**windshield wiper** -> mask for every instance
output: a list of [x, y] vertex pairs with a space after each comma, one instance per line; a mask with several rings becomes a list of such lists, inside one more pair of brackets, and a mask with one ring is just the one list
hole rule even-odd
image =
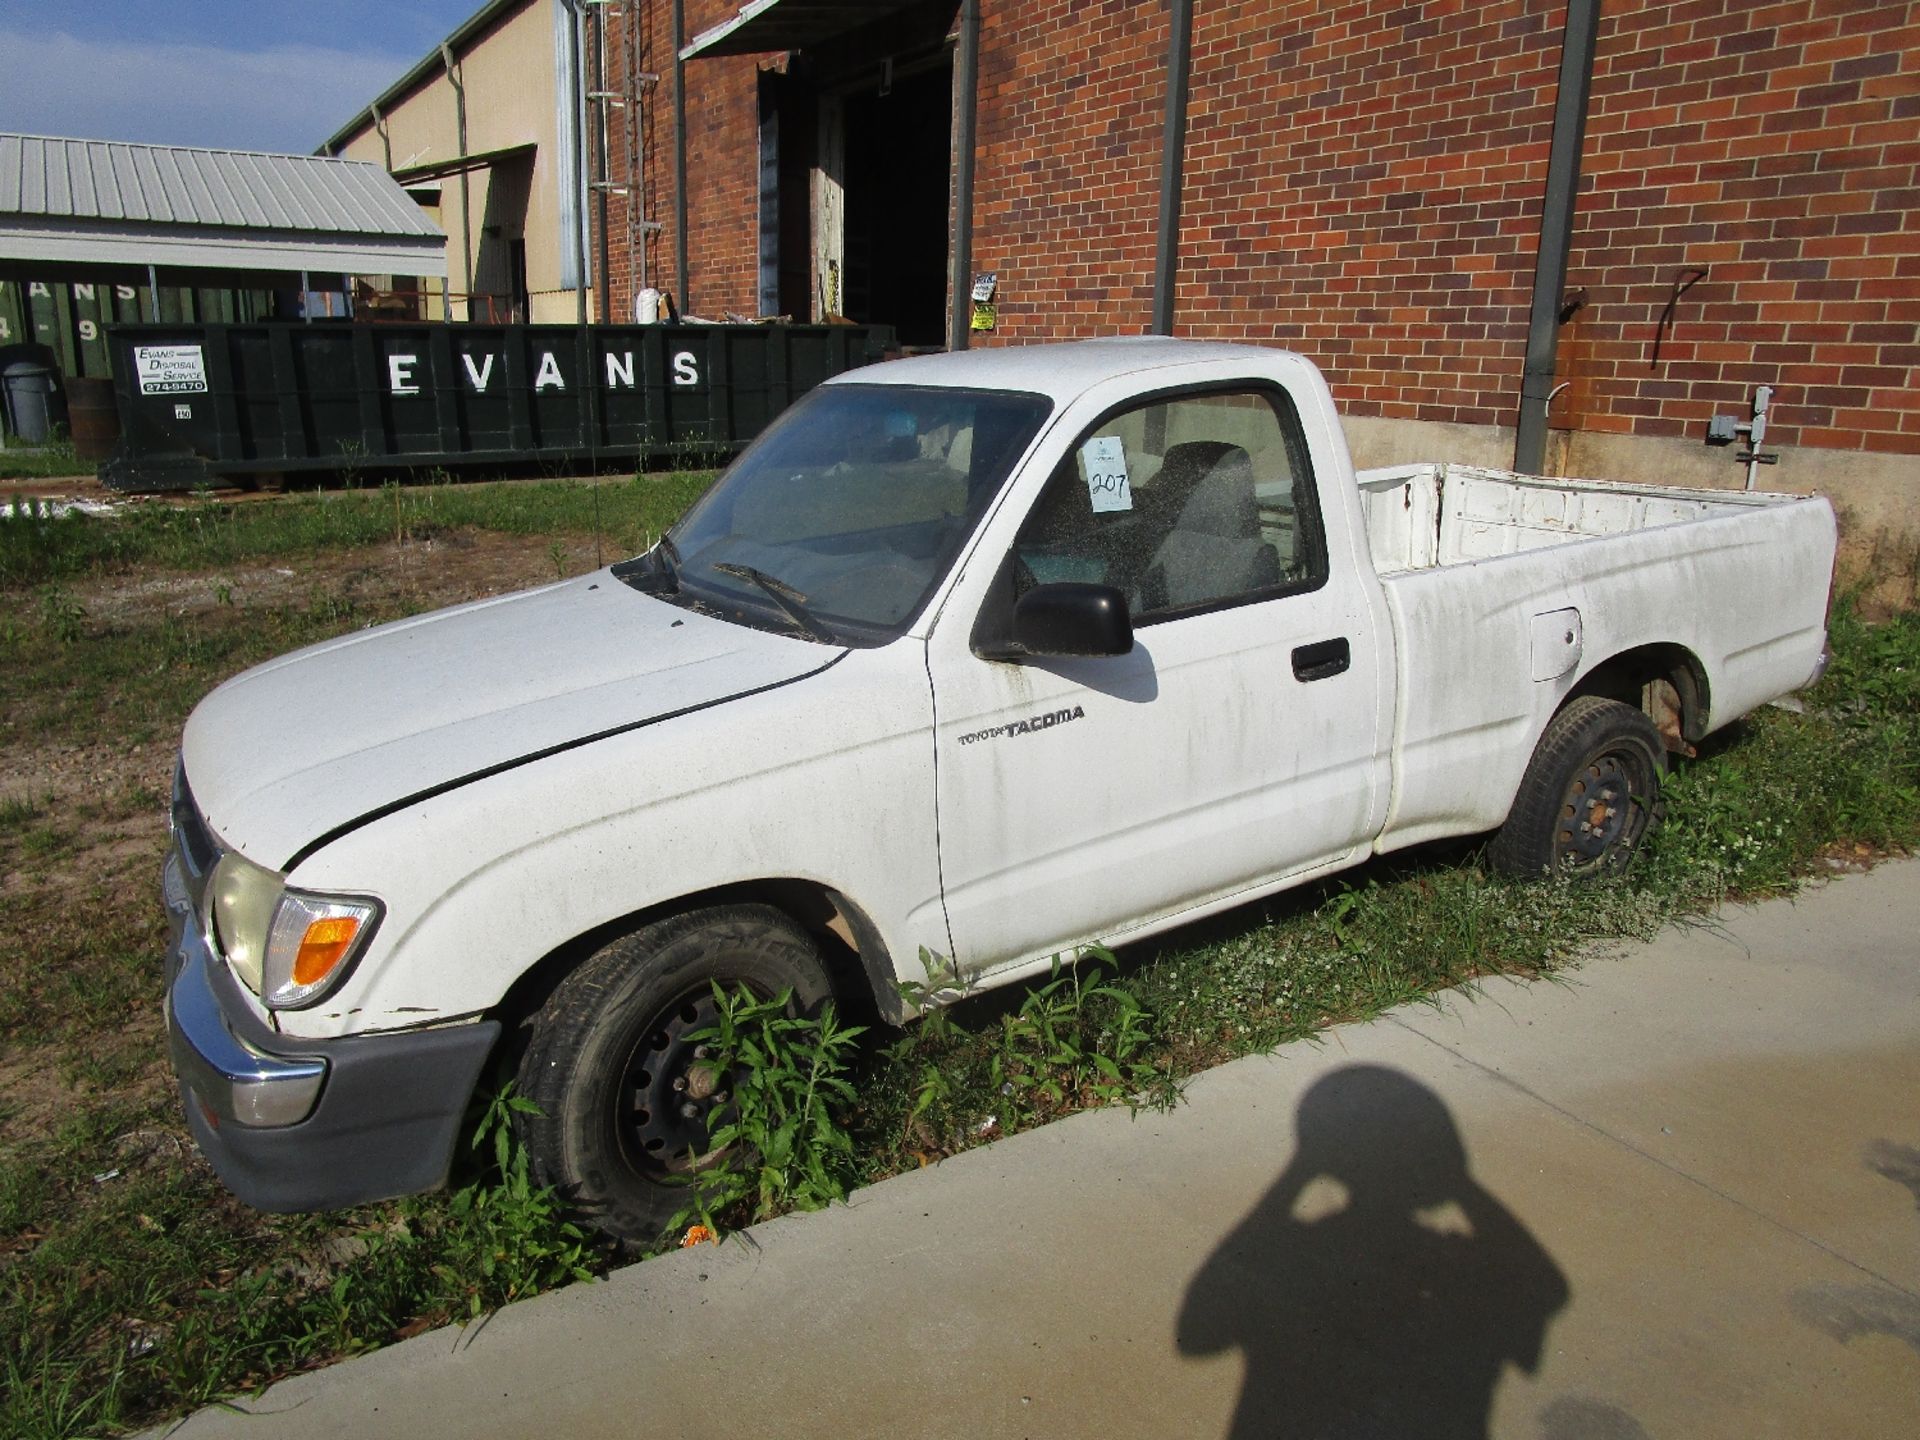
[[832, 644], [834, 636], [809, 615], [804, 607], [808, 600], [807, 595], [791, 586], [753, 567], [729, 562], [715, 562], [710, 567], [714, 571], [746, 579], [764, 591], [801, 630], [816, 640]]
[[670, 593], [677, 593], [680, 588], [679, 576], [680, 558], [677, 547], [668, 534], [663, 532], [654, 550], [657, 571], [670, 582], [671, 588]]

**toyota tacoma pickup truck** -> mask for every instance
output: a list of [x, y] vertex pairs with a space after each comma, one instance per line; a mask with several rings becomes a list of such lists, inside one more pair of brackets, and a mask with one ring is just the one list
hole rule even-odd
[[1490, 862], [1511, 873], [1602, 872], [1625, 864], [1658, 816], [1666, 758], [1818, 674], [1835, 543], [1832, 511], [1823, 499], [1536, 478], [1438, 462], [1354, 473], [1329, 389], [1309, 360], [1277, 349], [1128, 338], [906, 359], [834, 377], [771, 425], [650, 552], [578, 578], [350, 634], [247, 671], [207, 696], [185, 726], [163, 882], [173, 933], [166, 973], [171, 1052], [196, 1141], [239, 1198], [271, 1211], [338, 1207], [443, 1184], [466, 1107], [489, 1060], [509, 1066], [538, 1110], [521, 1127], [535, 1170], [613, 1237], [654, 1238], [726, 1097], [697, 1055], [716, 980], [813, 1007], [831, 996], [904, 1020], [903, 987], [1015, 983], [1084, 945], [1127, 942], [1416, 843], [1492, 831]]

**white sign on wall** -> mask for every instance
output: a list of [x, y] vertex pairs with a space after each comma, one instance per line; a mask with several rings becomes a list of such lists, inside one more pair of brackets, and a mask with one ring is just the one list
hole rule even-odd
[[163, 346], [134, 346], [134, 355], [140, 394], [206, 393], [208, 389], [202, 348], [197, 345], [167, 345]]

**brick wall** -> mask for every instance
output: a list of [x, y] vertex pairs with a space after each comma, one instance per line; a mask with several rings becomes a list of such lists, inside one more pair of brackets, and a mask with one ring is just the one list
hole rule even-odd
[[[1920, 5], [1889, 0], [1605, 0], [1568, 287], [1587, 300], [1563, 330], [1554, 425], [1647, 437], [1701, 437], [1709, 413], [1743, 408], [1755, 383], [1778, 387], [1770, 443], [1920, 454]], [[1557, 77], [1564, 0], [1197, 0], [1176, 328], [1181, 334], [1287, 343], [1320, 362], [1349, 414], [1485, 425], [1514, 423]], [[1143, 330], [1150, 317], [1168, 7], [1129, 0], [984, 0], [973, 263], [1001, 275], [999, 344]], [[694, 305], [705, 313], [754, 308], [757, 236], [754, 59], [688, 66]], [[647, 111], [651, 214], [669, 224], [655, 249], [656, 276], [671, 276], [671, 86], [659, 86]], [[691, 0], [689, 34], [736, 11], [734, 0]], [[1676, 303], [1655, 358], [1652, 346], [1676, 276], [1707, 271]], [[671, 72], [665, 3], [654, 3], [654, 69]]]
[[998, 272], [1002, 288], [996, 341], [1026, 341], [1144, 330], [1150, 318], [1167, 29], [1164, 6], [1113, 0], [1047, 0], [1043, 3], [984, 0], [978, 98], [973, 268]]
[[[1585, 158], [1587, 176], [1568, 284], [1588, 287], [1590, 302], [1563, 334], [1562, 378], [1573, 378], [1568, 417], [1588, 430], [1699, 437], [1712, 411], [1742, 409], [1756, 383], [1778, 386], [1768, 443], [1920, 453], [1920, 395], [1914, 387], [1920, 340], [1920, 7], [1883, 0], [1798, 0], [1770, 5], [1718, 0], [1631, 4], [1610, 0], [1603, 13]], [[1686, 266], [1708, 271], [1678, 302], [1655, 364], [1651, 345], [1676, 277]]]
[[[699, 59], [685, 66], [690, 309], [713, 320], [729, 311], [751, 315], [757, 310], [758, 262], [758, 71], [781, 56]], [[674, 222], [673, 57], [671, 5], [649, 0], [640, 9], [639, 50], [634, 70], [659, 74], [659, 84], [640, 84], [638, 106], [611, 110], [609, 139], [614, 178], [625, 184], [626, 124], [638, 110], [646, 218], [661, 223], [649, 242], [648, 279], [655, 288], [679, 294], [679, 269]], [[632, 318], [635, 267], [627, 250], [629, 196], [612, 195], [609, 200], [611, 314], [618, 321]], [[687, 0], [685, 18], [687, 40], [738, 12], [735, 0]], [[607, 20], [609, 47], [608, 88], [625, 92], [627, 30], [620, 15]]]
[[1473, 4], [1310, 3], [1196, 7], [1194, 70], [1177, 324], [1183, 334], [1282, 341], [1319, 362], [1346, 408], [1359, 413], [1475, 424], [1510, 423], [1525, 346], [1526, 319], [1557, 76], [1559, 6], [1534, 0]]

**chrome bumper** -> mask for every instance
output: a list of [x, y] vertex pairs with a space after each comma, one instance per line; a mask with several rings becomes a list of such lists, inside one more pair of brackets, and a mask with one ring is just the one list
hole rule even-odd
[[163, 888], [174, 936], [168, 955], [166, 1002], [170, 1052], [176, 1075], [213, 1122], [256, 1127], [280, 1127], [298, 1124], [312, 1112], [327, 1078], [328, 1063], [322, 1058], [267, 1055], [239, 1038], [212, 985], [212, 968], [222, 963], [213, 953], [186, 891], [177, 853], [169, 853], [163, 872]]

